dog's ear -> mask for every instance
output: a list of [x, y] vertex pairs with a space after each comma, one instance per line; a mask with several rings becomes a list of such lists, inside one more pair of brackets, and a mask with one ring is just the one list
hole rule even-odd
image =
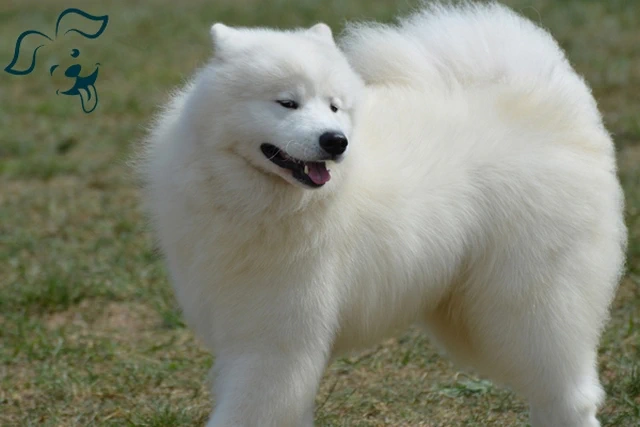
[[56, 24], [56, 38], [62, 35], [73, 32], [90, 39], [94, 39], [100, 36], [106, 28], [108, 23], [108, 16], [95, 16], [87, 13], [79, 9], [74, 8], [70, 8], [63, 11], [58, 17]]
[[318, 23], [306, 30], [314, 36], [331, 44], [335, 44], [331, 28], [327, 24], [323, 23]]
[[239, 32], [238, 30], [221, 23], [216, 23], [211, 26], [210, 32], [212, 39], [216, 56], [220, 57], [224, 51], [230, 40], [237, 36]]
[[53, 40], [50, 37], [38, 31], [30, 30], [22, 33], [17, 40], [12, 61], [3, 69], [8, 73], [16, 75], [25, 75], [31, 73], [34, 69], [36, 65], [36, 54], [39, 49]]
[[210, 32], [212, 39], [214, 47], [216, 51], [220, 51], [239, 31], [222, 23], [216, 23], [211, 26]]

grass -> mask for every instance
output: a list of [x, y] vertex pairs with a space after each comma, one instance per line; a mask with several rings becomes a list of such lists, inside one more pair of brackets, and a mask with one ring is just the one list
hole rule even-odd
[[[235, 25], [272, 25], [286, 27], [325, 21], [338, 30], [347, 18], [389, 20], [398, 12], [406, 12], [415, 3], [378, 0], [275, 0], [267, 3], [254, 0], [194, 0], [181, 3], [159, 0], [153, 2], [52, 0], [47, 2], [24, 0], [0, 5], [0, 62], [9, 63], [17, 35], [32, 27], [51, 32], [57, 16], [64, 8], [78, 6], [94, 14], [110, 14], [110, 25], [99, 39], [89, 42], [81, 40], [58, 40], [32, 75], [19, 77], [0, 72], [0, 286], [0, 425], [101, 425], [158, 426], [201, 425], [212, 405], [203, 380], [212, 361], [183, 323], [175, 306], [164, 268], [155, 251], [139, 208], [137, 192], [124, 162], [132, 144], [143, 134], [145, 124], [173, 86], [183, 81], [210, 54], [209, 25], [216, 20]], [[627, 221], [630, 231], [628, 266], [599, 353], [600, 371], [608, 396], [600, 417], [604, 426], [634, 426], [640, 423], [640, 91], [640, 3], [626, 1], [511, 0], [507, 3], [551, 30], [565, 48], [573, 64], [592, 85], [608, 126], [615, 136], [620, 160], [620, 175], [627, 195]], [[498, 426], [527, 425], [526, 403], [508, 391], [467, 373], [459, 372], [426, 338], [413, 330], [363, 354], [339, 360], [329, 368], [318, 396], [316, 422], [320, 426]], [[79, 45], [89, 66], [98, 61], [102, 64], [97, 86], [101, 102], [94, 114], [83, 114], [77, 99], [54, 94], [65, 82], [48, 77], [49, 64], [65, 63], [72, 42]]]

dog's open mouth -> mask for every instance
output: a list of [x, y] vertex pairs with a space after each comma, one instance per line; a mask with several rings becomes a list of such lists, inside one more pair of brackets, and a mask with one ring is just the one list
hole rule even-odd
[[331, 179], [329, 171], [326, 167], [325, 162], [305, 161], [293, 158], [283, 151], [272, 144], [265, 143], [260, 146], [262, 152], [270, 161], [281, 168], [292, 171], [292, 176], [303, 184], [313, 188], [319, 188]]

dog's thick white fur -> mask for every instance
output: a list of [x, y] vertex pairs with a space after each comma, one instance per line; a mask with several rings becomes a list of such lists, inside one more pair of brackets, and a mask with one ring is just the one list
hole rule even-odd
[[[315, 394], [324, 369], [335, 355], [369, 346], [415, 323], [423, 324], [454, 360], [520, 393], [529, 400], [533, 427], [597, 427], [596, 411], [603, 398], [596, 367], [597, 345], [623, 266], [626, 231], [623, 221], [623, 196], [616, 174], [614, 147], [589, 90], [549, 34], [501, 5], [468, 5], [428, 7], [393, 26], [362, 24], [349, 26], [337, 46], [327, 25], [289, 31], [212, 26], [215, 51], [213, 58], [173, 100], [154, 125], [139, 167], [146, 182], [144, 194], [185, 318], [215, 353], [214, 384], [216, 403], [209, 426], [312, 426]], [[264, 142], [301, 161], [319, 162], [327, 159], [317, 140], [326, 131], [345, 133], [349, 141], [346, 153], [326, 162], [332, 180], [315, 189], [266, 157], [261, 148]]]

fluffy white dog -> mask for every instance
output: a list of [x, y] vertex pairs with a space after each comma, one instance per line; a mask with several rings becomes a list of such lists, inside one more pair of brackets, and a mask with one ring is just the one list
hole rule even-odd
[[217, 354], [214, 367], [216, 403], [209, 426], [313, 426], [314, 398], [325, 367], [337, 354], [371, 345], [415, 323], [422, 324], [455, 360], [522, 394], [529, 400], [533, 427], [597, 427], [596, 411], [603, 398], [596, 367], [597, 345], [623, 266], [626, 231], [623, 221], [623, 196], [616, 174], [614, 147], [588, 87], [573, 70], [554, 39], [546, 32], [501, 5], [430, 6], [395, 25], [363, 24], [350, 26], [337, 46], [327, 25], [289, 31], [212, 26], [215, 55], [176, 96], [154, 125], [139, 166], [145, 181], [144, 196], [186, 320]]

